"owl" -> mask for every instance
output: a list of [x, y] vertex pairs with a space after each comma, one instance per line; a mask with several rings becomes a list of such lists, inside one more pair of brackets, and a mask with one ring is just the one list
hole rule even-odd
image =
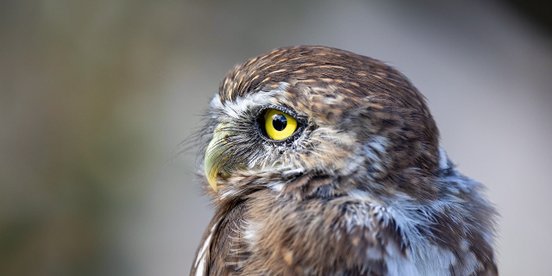
[[496, 211], [483, 194], [481, 184], [461, 174], [440, 147], [438, 129], [423, 96], [400, 72], [381, 61], [339, 49], [320, 46], [297, 46], [277, 49], [249, 60], [231, 70], [221, 83], [219, 90], [210, 103], [205, 126], [201, 134], [204, 186], [213, 200], [215, 213], [204, 235], [192, 265], [191, 275], [498, 275], [493, 253]]

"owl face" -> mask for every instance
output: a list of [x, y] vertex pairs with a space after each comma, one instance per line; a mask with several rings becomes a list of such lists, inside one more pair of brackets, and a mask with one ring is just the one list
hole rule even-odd
[[[219, 93], [212, 100], [209, 113], [209, 125], [205, 133], [206, 141], [204, 161], [204, 170], [206, 178], [215, 192], [221, 189], [227, 194], [237, 193], [241, 189], [253, 189], [257, 186], [266, 186], [279, 191], [285, 188], [286, 180], [302, 175], [331, 177], [335, 179], [357, 175], [363, 181], [355, 181], [349, 188], [346, 183], [340, 182], [339, 187], [333, 187], [331, 193], [357, 188], [360, 182], [366, 188], [385, 193], [403, 192], [424, 197], [430, 196], [432, 188], [430, 184], [425, 184], [389, 187], [381, 184], [383, 178], [404, 177], [404, 170], [423, 176], [431, 176], [437, 168], [438, 156], [437, 142], [438, 136], [434, 122], [421, 95], [400, 73], [380, 62], [340, 50], [324, 47], [296, 47], [276, 50], [266, 55], [252, 59], [237, 67], [223, 80]], [[242, 187], [243, 183], [248, 183], [248, 187]]]
[[[219, 97], [215, 97], [212, 102], [214, 125], [214, 134], [206, 149], [205, 164], [205, 172], [212, 187], [217, 190], [219, 185], [225, 185], [225, 179], [234, 174], [249, 174], [253, 175], [261, 173], [300, 174], [309, 171], [335, 174], [339, 171], [353, 168], [352, 162], [347, 162], [354, 155], [355, 136], [351, 132], [341, 128], [327, 118], [333, 116], [333, 120], [338, 118], [334, 115], [322, 114], [316, 115], [313, 111], [311, 106], [313, 95], [306, 97], [295, 97], [294, 92], [288, 90], [290, 85], [282, 81], [279, 86], [274, 90], [258, 92], [232, 102], [223, 103]], [[318, 97], [324, 101], [333, 101], [337, 100], [323, 97]]]

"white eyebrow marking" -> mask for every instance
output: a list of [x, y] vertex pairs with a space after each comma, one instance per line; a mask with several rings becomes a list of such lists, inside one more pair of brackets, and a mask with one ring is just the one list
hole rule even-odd
[[220, 110], [230, 117], [235, 119], [239, 118], [241, 114], [255, 106], [258, 106], [270, 104], [277, 104], [278, 102], [275, 96], [281, 93], [286, 90], [289, 86], [289, 84], [285, 82], [280, 82], [278, 87], [275, 89], [267, 91], [261, 91], [243, 96], [238, 97], [234, 100], [228, 100], [223, 103], [218, 93], [214, 96], [210, 103], [211, 108], [216, 110]]

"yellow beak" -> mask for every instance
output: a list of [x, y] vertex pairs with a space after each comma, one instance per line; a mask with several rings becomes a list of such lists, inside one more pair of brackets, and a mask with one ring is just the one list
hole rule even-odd
[[226, 138], [230, 135], [223, 125], [224, 124], [219, 124], [214, 131], [214, 134], [212, 139], [208, 145], [205, 153], [204, 166], [204, 172], [206, 177], [209, 184], [215, 192], [218, 191], [218, 184], [217, 184], [219, 173], [226, 173], [224, 166], [227, 162], [229, 158], [226, 154], [227, 146]]

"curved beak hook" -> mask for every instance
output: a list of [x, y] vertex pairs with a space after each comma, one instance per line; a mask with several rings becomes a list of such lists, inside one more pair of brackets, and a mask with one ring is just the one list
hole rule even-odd
[[205, 153], [204, 166], [204, 172], [208, 182], [212, 189], [216, 192], [218, 191], [218, 179], [219, 173], [224, 172], [224, 164], [228, 162], [228, 157], [224, 155], [227, 149], [227, 144], [226, 139], [228, 138], [229, 134], [224, 125], [223, 124], [219, 124], [214, 131], [213, 137], [208, 145]]

